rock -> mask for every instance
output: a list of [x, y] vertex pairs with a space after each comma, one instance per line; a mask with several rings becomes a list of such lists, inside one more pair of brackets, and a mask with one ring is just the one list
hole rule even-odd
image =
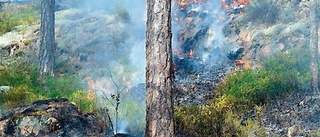
[[296, 126], [295, 125], [290, 127], [289, 126], [287, 136], [289, 137], [293, 137], [296, 130]]
[[15, 54], [20, 48], [19, 43], [17, 42], [11, 42], [10, 44], [2, 48], [2, 50], [6, 50], [8, 52], [9, 56], [11, 56], [15, 55]]
[[113, 136], [115, 137], [131, 137], [131, 136], [123, 133], [119, 133], [115, 135]]
[[1, 71], [5, 70], [4, 66], [0, 65], [0, 71]]
[[112, 136], [112, 128], [100, 119], [95, 115], [90, 113], [84, 113], [78, 110], [78, 108], [72, 104], [66, 99], [52, 99], [46, 100], [36, 101], [29, 105], [25, 105], [19, 106], [14, 107], [5, 111], [1, 110], [0, 117], [0, 136], [48, 136], [52, 137], [59, 136], [75, 136], [79, 137], [96, 136], [101, 136], [105, 137]]
[[8, 86], [0, 86], [0, 93], [2, 93], [6, 92], [10, 90], [10, 87]]
[[244, 52], [244, 48], [241, 47], [237, 49], [238, 50], [232, 51], [227, 55], [227, 57], [229, 60], [234, 60], [238, 59], [243, 52]]

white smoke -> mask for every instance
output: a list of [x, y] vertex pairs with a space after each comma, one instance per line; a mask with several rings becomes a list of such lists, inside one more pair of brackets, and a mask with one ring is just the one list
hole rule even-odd
[[[145, 89], [143, 88], [134, 88], [140, 83], [144, 83], [145, 79], [145, 26], [146, 0], [93, 0], [76, 0], [80, 3], [75, 4], [73, 3], [74, 7], [69, 7], [68, 9], [57, 12], [56, 17], [56, 25], [59, 31], [58, 40], [63, 41], [57, 45], [60, 47], [68, 47], [82, 56], [87, 55], [87, 62], [82, 62], [83, 70], [79, 73], [80, 77], [85, 77], [95, 83], [93, 90], [101, 97], [100, 103], [102, 107], [107, 106], [112, 117], [114, 128], [118, 133], [139, 132], [144, 133], [145, 109], [145, 101], [140, 100], [145, 98]], [[115, 111], [117, 101], [109, 95], [120, 93], [120, 103], [118, 112]], [[138, 89], [138, 91], [131, 92], [130, 89]], [[139, 101], [135, 100], [137, 95], [140, 99]], [[135, 133], [128, 133], [132, 135], [138, 135]], [[68, 3], [68, 0], [60, 2]], [[116, 112], [119, 117], [116, 119]]]
[[[214, 0], [205, 0], [200, 3], [198, 2], [191, 3], [185, 6], [180, 6], [176, 2], [173, 11], [173, 17], [178, 19], [173, 20], [173, 44], [175, 49], [184, 48], [188, 49], [182, 52], [188, 52], [189, 48], [193, 49], [196, 57], [200, 58], [205, 64], [210, 65], [214, 65], [222, 63], [227, 60], [226, 55], [235, 47], [227, 43], [223, 31], [224, 26], [229, 22], [229, 18], [226, 14], [225, 10], [221, 6], [220, 1]], [[190, 41], [192, 41], [191, 44], [190, 46]], [[189, 40], [193, 38], [194, 40]], [[203, 34], [200, 32], [203, 31]]]

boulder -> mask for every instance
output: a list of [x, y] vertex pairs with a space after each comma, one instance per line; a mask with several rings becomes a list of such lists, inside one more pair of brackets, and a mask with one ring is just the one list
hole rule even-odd
[[76, 106], [71, 103], [66, 99], [52, 99], [48, 100], [44, 100], [36, 101], [29, 105], [17, 106], [7, 110], [1, 110], [0, 117], [0, 136], [47, 136], [51, 137], [62, 136], [66, 137], [71, 136], [83, 137], [92, 136], [96, 137], [101, 136], [105, 137], [112, 136], [112, 131], [110, 126], [106, 125], [104, 121], [100, 119], [94, 114], [81, 112]]
[[0, 93], [2, 93], [6, 92], [10, 90], [10, 87], [8, 86], [0, 86]]
[[4, 65], [3, 67], [0, 63], [0, 71], [1, 71], [5, 70]]

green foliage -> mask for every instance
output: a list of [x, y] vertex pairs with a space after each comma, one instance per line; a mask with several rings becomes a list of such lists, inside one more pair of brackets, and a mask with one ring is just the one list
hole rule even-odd
[[30, 5], [14, 6], [13, 6], [4, 10], [5, 11], [0, 12], [0, 35], [13, 30], [16, 26], [23, 25], [30, 25], [37, 24], [39, 23], [40, 15], [36, 8], [34, 7], [37, 7], [33, 4]]
[[314, 137], [320, 137], [320, 127], [318, 130], [314, 130], [310, 131], [309, 135], [307, 136]]
[[31, 93], [32, 95], [32, 89], [26, 85], [21, 85], [14, 87], [7, 92], [3, 93], [0, 97], [0, 103], [6, 106], [11, 106], [21, 104], [23, 104], [27, 102], [26, 100]]
[[218, 88], [223, 94], [230, 95], [238, 99], [238, 104], [240, 104], [249, 106], [252, 104], [259, 104], [263, 103], [267, 99], [271, 97], [272, 98], [283, 94], [293, 90], [291, 79], [286, 78], [268, 71], [267, 71], [263, 69], [257, 71], [255, 70], [247, 70], [239, 72], [238, 71], [235, 75], [231, 75], [227, 77], [225, 81], [218, 86]]
[[116, 17], [121, 21], [125, 23], [129, 23], [130, 21], [130, 14], [129, 13], [125, 8], [121, 6], [117, 6], [116, 9]]
[[86, 111], [91, 112], [95, 111], [97, 109], [96, 98], [96, 97], [94, 93], [90, 91], [88, 92], [80, 90], [74, 92], [73, 91], [71, 95], [67, 97], [70, 101], [75, 102], [78, 107], [82, 110]]
[[182, 134], [188, 136], [192, 136], [199, 137], [206, 136], [210, 137], [223, 136], [266, 136], [264, 132], [263, 128], [260, 123], [249, 119], [243, 122], [241, 121], [241, 117], [243, 117], [243, 113], [236, 111], [240, 109], [237, 109], [234, 105], [236, 100], [231, 96], [221, 96], [220, 99], [213, 100], [207, 105], [196, 106], [188, 107], [175, 107], [174, 116], [175, 114], [175, 128], [177, 134]]
[[[136, 136], [140, 136], [144, 135], [145, 124], [145, 113], [146, 113], [144, 105], [146, 104], [142, 103], [136, 102], [134, 98], [128, 96], [124, 96], [119, 107], [120, 109], [120, 118], [127, 121], [128, 123], [127, 132], [131, 134], [129, 135]], [[137, 109], [138, 108], [140, 109]]]
[[12, 64], [6, 67], [10, 68], [0, 71], [0, 85], [13, 86], [13, 87], [26, 84], [27, 86], [31, 87], [36, 84], [37, 84], [37, 76], [38, 76], [35, 68], [33, 67], [28, 66], [24, 66], [20, 64]]
[[186, 136], [193, 136], [197, 137], [204, 136], [218, 136], [222, 135], [221, 130], [223, 121], [222, 117], [223, 117], [222, 113], [221, 113], [211, 106], [192, 106], [190, 107], [175, 107], [174, 113], [175, 119], [175, 126], [176, 134], [180, 134], [181, 133]]
[[78, 80], [76, 76], [68, 76], [62, 77], [50, 78], [43, 80], [38, 78], [37, 69], [33, 67], [14, 64], [7, 66], [5, 70], [0, 71], [0, 86], [11, 86], [10, 90], [4, 93], [0, 97], [0, 106], [7, 107], [20, 104], [30, 103], [34, 101], [52, 98], [68, 98], [71, 102], [75, 102], [78, 107], [83, 110], [91, 112], [95, 110], [96, 106], [96, 99], [95, 94], [90, 92], [88, 93], [79, 89], [84, 88], [77, 84]]
[[295, 49], [287, 53], [277, 53], [263, 62], [264, 69], [269, 72], [282, 78], [286, 82], [287, 86], [290, 86], [296, 89], [305, 90], [309, 88], [311, 84], [310, 81], [311, 76], [310, 69], [310, 59], [311, 57], [308, 50], [295, 50]]
[[276, 23], [278, 19], [280, 9], [279, 11], [279, 9], [276, 4], [273, 0], [252, 0], [249, 5], [245, 8], [245, 15], [246, 21], [254, 23], [260, 23], [264, 24], [269, 25]]
[[[63, 78], [47, 78], [45, 81], [44, 86], [46, 89], [46, 95], [50, 98], [60, 98], [72, 95], [73, 93], [79, 90], [80, 90], [81, 86], [76, 84], [77, 80], [75, 76], [69, 76], [71, 77]], [[83, 86], [82, 88], [84, 88]]]
[[[120, 96], [120, 102], [118, 110], [118, 113], [116, 110], [116, 103], [117, 103], [116, 99], [112, 99], [107, 97], [106, 98], [105, 100], [101, 100], [101, 102], [100, 106], [104, 106], [107, 108], [111, 118], [112, 118], [113, 126], [118, 126], [117, 132], [118, 131], [122, 129], [122, 130], [126, 130], [130, 135], [135, 136], [143, 136], [146, 122], [145, 124], [145, 115], [146, 111], [144, 105], [145, 107], [145, 104], [137, 101], [135, 97], [134, 99], [130, 94], [123, 92], [122, 92]], [[122, 127], [121, 122], [125, 122], [123, 121], [127, 122], [128, 126], [123, 126]]]
[[223, 94], [228, 95], [234, 96], [238, 100], [239, 104], [245, 104], [248, 106], [252, 106], [256, 104], [260, 104], [264, 103], [267, 99], [272, 98], [286, 94], [295, 90], [304, 90], [309, 87], [310, 83], [310, 74], [308, 64], [310, 64], [309, 57], [306, 53], [309, 52], [299, 52], [294, 50], [288, 53], [278, 53], [267, 59], [263, 63], [264, 68], [257, 70], [247, 70], [239, 72], [235, 74], [229, 75], [218, 87], [219, 92]]
[[[310, 79], [309, 65], [310, 63], [310, 56], [305, 52], [294, 50], [290, 52], [274, 54], [274, 56], [263, 61], [263, 68], [256, 70], [247, 70], [241, 71], [228, 75], [226, 79], [217, 86], [218, 96], [211, 100], [206, 105], [186, 107], [176, 107], [174, 115], [175, 119], [176, 132], [188, 136], [266, 136], [262, 126], [264, 107], [262, 105], [269, 99], [286, 94], [293, 91], [299, 91], [304, 90], [308, 87]], [[255, 114], [255, 119], [244, 119], [245, 115], [249, 110], [254, 110]]]

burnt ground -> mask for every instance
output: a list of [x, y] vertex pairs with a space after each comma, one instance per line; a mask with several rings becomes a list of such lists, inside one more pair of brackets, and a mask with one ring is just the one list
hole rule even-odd
[[313, 130], [319, 130], [320, 124], [320, 95], [313, 95], [309, 92], [303, 91], [298, 91], [300, 92], [295, 92], [285, 97], [279, 98], [268, 102], [264, 112], [263, 121], [264, 126], [269, 136], [281, 135], [282, 136], [310, 136], [310, 132]]
[[195, 59], [190, 59], [186, 58], [188, 59], [183, 59], [176, 63], [177, 67], [175, 72], [174, 87], [174, 102], [175, 106], [188, 106], [205, 104], [206, 102], [214, 97], [216, 93], [214, 89], [218, 83], [222, 81], [227, 75], [235, 70], [235, 64], [233, 61], [229, 61], [223, 64], [219, 64], [211, 66], [203, 64], [204, 63], [199, 62]]

